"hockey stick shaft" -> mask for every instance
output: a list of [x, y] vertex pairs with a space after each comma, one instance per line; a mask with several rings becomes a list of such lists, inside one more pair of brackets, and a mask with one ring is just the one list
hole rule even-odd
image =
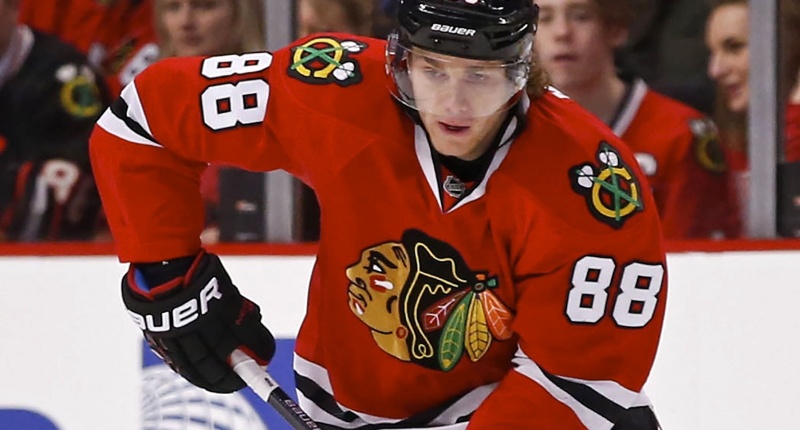
[[229, 357], [234, 370], [256, 394], [269, 404], [296, 430], [320, 429], [320, 428], [286, 393], [269, 374], [250, 357], [240, 350], [235, 350]]

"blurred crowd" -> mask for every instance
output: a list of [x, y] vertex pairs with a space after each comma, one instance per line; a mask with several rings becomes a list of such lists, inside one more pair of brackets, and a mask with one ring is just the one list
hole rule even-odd
[[[749, 180], [748, 147], [747, 119], [751, 93], [749, 89], [749, 6], [747, 0], [537, 0], [541, 8], [535, 46], [536, 66], [545, 69], [550, 84], [589, 110], [632, 147], [655, 195], [666, 239], [727, 239], [743, 237]], [[146, 67], [159, 59], [176, 56], [219, 55], [266, 49], [265, 2], [285, 0], [0, 0], [0, 242], [110, 241], [88, 160], [88, 138], [97, 119], [107, 107], [119, 108], [115, 97]], [[298, 0], [293, 2], [295, 22], [290, 24], [296, 39], [322, 32], [342, 32], [384, 38], [391, 33], [395, 0]], [[785, 136], [779, 161], [788, 166], [800, 167], [800, 0], [780, 0], [780, 64], [776, 65]], [[199, 184], [206, 202], [207, 226], [202, 238], [206, 244], [218, 242], [232, 226], [224, 212], [250, 208], [237, 199], [231, 209], [225, 194], [238, 188], [229, 167], [211, 165]], [[296, 187], [297, 241], [314, 241], [318, 235], [319, 210], [312, 189]], [[259, 241], [264, 237], [250, 237], [242, 240]]]

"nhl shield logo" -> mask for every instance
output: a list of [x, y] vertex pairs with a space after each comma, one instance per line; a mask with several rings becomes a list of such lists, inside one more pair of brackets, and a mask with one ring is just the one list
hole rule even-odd
[[460, 199], [465, 194], [467, 189], [466, 184], [456, 177], [452, 175], [448, 175], [446, 179], [443, 184], [443, 188], [446, 193], [452, 197], [456, 199]]

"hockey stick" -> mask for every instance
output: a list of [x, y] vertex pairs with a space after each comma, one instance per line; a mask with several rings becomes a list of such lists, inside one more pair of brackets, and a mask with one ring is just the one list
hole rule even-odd
[[273, 407], [295, 430], [308, 429], [321, 429], [318, 425], [290, 398], [271, 376], [250, 357], [240, 350], [235, 350], [229, 358], [234, 371], [238, 374], [257, 395]]

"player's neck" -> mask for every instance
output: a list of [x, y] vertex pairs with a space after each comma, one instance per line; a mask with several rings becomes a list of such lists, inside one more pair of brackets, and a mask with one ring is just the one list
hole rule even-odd
[[624, 83], [612, 69], [609, 73], [602, 74], [595, 80], [588, 82], [583, 85], [577, 85], [570, 88], [563, 89], [567, 95], [608, 125], [613, 120], [620, 104], [625, 95], [626, 87]]

